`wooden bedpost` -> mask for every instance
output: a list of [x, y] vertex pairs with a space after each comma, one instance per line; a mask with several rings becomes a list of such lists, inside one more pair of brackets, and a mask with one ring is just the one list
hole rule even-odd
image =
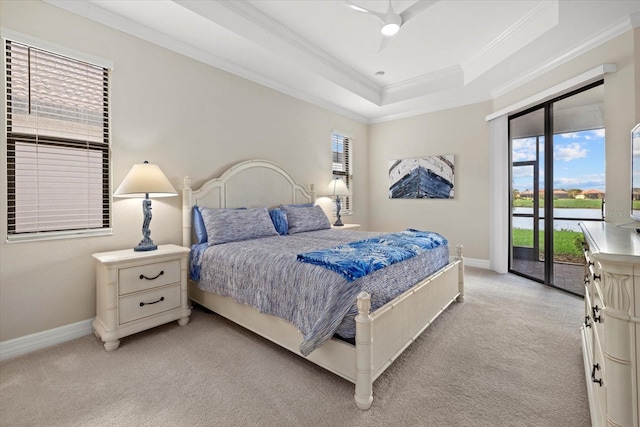
[[456, 259], [460, 261], [458, 266], [459, 272], [458, 276], [460, 278], [458, 279], [459, 295], [455, 300], [460, 303], [464, 301], [464, 263], [463, 250], [463, 246], [459, 244], [460, 245], [456, 245]]
[[372, 319], [370, 315], [371, 302], [369, 293], [361, 292], [357, 298], [358, 314], [355, 319], [356, 325], [356, 376], [355, 399], [357, 407], [362, 410], [368, 410], [371, 406], [373, 401], [372, 388], [373, 384], [372, 375], [373, 364], [372, 351]]
[[184, 185], [182, 193], [183, 197], [182, 196], [183, 210], [182, 208], [183, 236], [182, 243], [184, 247], [191, 247], [191, 237], [192, 233], [191, 230], [192, 226], [191, 222], [192, 216], [192, 205], [191, 196], [192, 190], [190, 186], [191, 180], [187, 175], [184, 179]]
[[315, 185], [314, 184], [310, 184], [310, 191], [309, 191], [311, 198], [311, 203], [315, 203], [316, 199]]

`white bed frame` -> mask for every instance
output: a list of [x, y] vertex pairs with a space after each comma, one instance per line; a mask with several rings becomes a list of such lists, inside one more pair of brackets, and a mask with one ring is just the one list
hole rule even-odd
[[[356, 346], [334, 338], [324, 344], [309, 355], [307, 359], [355, 384], [355, 400], [359, 409], [368, 410], [373, 402], [373, 382], [453, 301], [463, 302], [464, 296], [464, 267], [461, 246], [456, 246], [456, 256], [445, 267], [378, 309], [370, 313], [370, 296], [365, 292], [361, 292], [357, 301], [359, 313], [356, 318]], [[190, 247], [192, 243], [192, 205], [221, 208], [271, 206], [311, 202], [315, 200], [313, 186], [309, 193], [283, 169], [272, 162], [261, 160], [250, 160], [237, 164], [226, 171], [218, 178], [209, 180], [197, 190], [191, 190], [189, 177], [185, 177], [183, 195], [183, 246]], [[261, 313], [249, 306], [237, 303], [230, 298], [203, 291], [190, 281], [188, 286], [189, 298], [199, 304], [301, 356], [299, 346], [303, 339], [302, 334], [291, 324], [279, 318]]]

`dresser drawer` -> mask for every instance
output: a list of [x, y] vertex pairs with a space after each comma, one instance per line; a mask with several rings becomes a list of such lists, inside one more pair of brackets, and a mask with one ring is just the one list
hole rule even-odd
[[180, 260], [173, 260], [171, 261], [155, 263], [139, 266], [120, 269], [118, 273], [119, 277], [119, 295], [124, 295], [169, 284], [180, 282]]
[[599, 408], [601, 408], [600, 415], [600, 426], [608, 426], [606, 418], [606, 407], [607, 397], [605, 379], [606, 375], [605, 370], [605, 364], [601, 346], [596, 346], [594, 349], [594, 356], [592, 368], [591, 382], [594, 389], [594, 395], [595, 401]]
[[119, 305], [119, 323], [122, 324], [180, 307], [180, 292], [181, 288], [180, 283], [174, 285], [130, 295], [120, 298]]

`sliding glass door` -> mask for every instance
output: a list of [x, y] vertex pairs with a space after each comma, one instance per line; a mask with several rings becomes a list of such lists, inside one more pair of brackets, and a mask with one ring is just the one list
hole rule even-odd
[[577, 294], [582, 294], [584, 268], [581, 247], [582, 236], [578, 224], [582, 221], [604, 221], [605, 186], [604, 177], [604, 94], [602, 82], [597, 82], [584, 88], [547, 102], [511, 117], [509, 126], [511, 165], [511, 220], [509, 225], [510, 239], [510, 271]]

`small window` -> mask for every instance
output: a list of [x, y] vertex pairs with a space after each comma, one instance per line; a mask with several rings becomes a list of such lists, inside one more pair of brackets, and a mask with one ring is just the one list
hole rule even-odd
[[93, 232], [110, 228], [110, 200], [109, 69], [49, 52], [6, 39], [7, 183], [7, 231], [9, 240], [20, 240], [26, 237], [49, 237], [56, 234], [64, 235]]
[[[343, 134], [333, 131], [331, 141], [333, 159], [332, 164], [332, 168], [333, 178], [339, 178], [343, 180], [351, 191], [352, 194], [352, 182], [353, 178], [351, 170], [352, 170], [352, 158], [350, 150], [351, 138]], [[352, 195], [351, 196], [341, 196], [341, 214], [348, 214], [352, 213]]]

